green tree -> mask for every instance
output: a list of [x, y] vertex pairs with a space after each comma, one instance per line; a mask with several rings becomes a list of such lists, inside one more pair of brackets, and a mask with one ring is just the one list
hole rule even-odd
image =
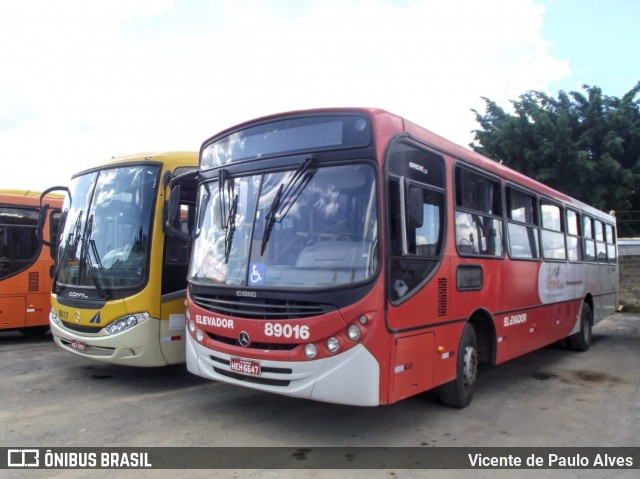
[[481, 129], [474, 130], [474, 141], [470, 146], [476, 151], [602, 210], [615, 210], [618, 221], [619, 236], [640, 236], [640, 100], [636, 98], [640, 92], [640, 82], [621, 98], [603, 95], [600, 88], [584, 85], [581, 92], [559, 92], [557, 99], [539, 91], [529, 91], [512, 102], [514, 113], [507, 113], [493, 101], [484, 97], [485, 109], [483, 113], [473, 110]]

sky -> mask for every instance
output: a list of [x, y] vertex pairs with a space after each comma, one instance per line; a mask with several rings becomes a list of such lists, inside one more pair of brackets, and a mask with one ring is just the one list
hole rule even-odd
[[478, 128], [472, 109], [483, 111], [483, 96], [506, 108], [525, 91], [540, 90], [555, 96], [559, 90], [576, 91], [584, 84], [600, 87], [606, 95], [621, 97], [640, 81], [640, 63], [637, 51], [640, 40], [640, 2], [633, 0], [331, 0], [0, 0], [0, 187], [40, 190], [56, 185], [67, 185], [72, 175], [119, 154], [199, 149], [204, 140], [235, 124], [271, 113], [308, 108], [362, 106], [386, 109], [465, 146], [473, 140], [472, 130]]

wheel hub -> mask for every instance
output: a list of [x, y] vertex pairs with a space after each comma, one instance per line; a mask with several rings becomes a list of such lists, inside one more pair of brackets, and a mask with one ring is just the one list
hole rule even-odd
[[478, 354], [476, 350], [470, 346], [465, 347], [464, 360], [464, 365], [463, 372], [465, 384], [474, 384], [477, 378], [478, 372]]

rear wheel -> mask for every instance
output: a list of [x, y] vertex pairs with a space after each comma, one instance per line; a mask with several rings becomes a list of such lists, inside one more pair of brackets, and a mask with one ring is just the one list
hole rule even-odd
[[592, 312], [590, 307], [587, 303], [583, 303], [580, 318], [580, 330], [576, 333], [568, 337], [568, 341], [567, 342], [570, 349], [577, 351], [587, 351], [590, 347], [592, 336]]
[[441, 402], [448, 406], [463, 408], [469, 405], [475, 391], [477, 381], [479, 360], [476, 335], [474, 327], [467, 322], [463, 331], [457, 355], [456, 378], [452, 381], [443, 385], [439, 389]]

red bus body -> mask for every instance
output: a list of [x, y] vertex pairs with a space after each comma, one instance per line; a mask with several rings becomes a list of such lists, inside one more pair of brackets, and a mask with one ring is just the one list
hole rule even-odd
[[[51, 249], [37, 240], [36, 231], [40, 207], [40, 193], [17, 190], [0, 190], [0, 330], [19, 330], [26, 334], [41, 333], [48, 330], [51, 286], [51, 272], [54, 265], [54, 259]], [[45, 241], [49, 242], [55, 234], [57, 224], [55, 220], [62, 204], [62, 197], [53, 195], [44, 198], [43, 203], [51, 208], [45, 222], [43, 232]]]
[[[237, 213], [226, 252], [210, 271], [221, 271], [222, 277], [201, 272], [211, 258], [205, 252], [204, 230], [196, 236], [187, 302], [187, 364], [189, 371], [203, 377], [270, 392], [329, 402], [369, 406], [389, 404], [440, 386], [444, 403], [459, 407], [467, 406], [475, 388], [478, 361], [499, 364], [567, 337], [572, 349], [585, 350], [589, 345], [592, 327], [617, 307], [617, 254], [614, 218], [489, 159], [457, 145], [393, 114], [375, 109], [297, 111], [255, 120], [222, 132], [203, 143], [199, 181], [235, 208], [206, 203], [207, 194], [201, 185], [197, 216], [210, 217], [213, 225], [251, 205], [241, 205], [248, 187], [226, 186], [232, 177], [235, 186], [250, 174], [254, 183], [268, 181], [258, 173], [293, 169], [308, 158], [315, 170], [303, 180], [281, 184], [305, 190], [288, 198], [290, 204], [330, 183], [321, 183], [324, 165], [334, 165], [335, 199], [346, 177], [370, 164], [376, 170], [370, 201], [375, 207], [360, 210], [365, 217], [375, 210], [375, 233], [363, 228], [373, 238], [364, 279], [347, 279], [339, 265], [332, 265], [333, 285], [314, 260], [334, 258], [343, 264], [365, 237], [310, 243], [309, 237], [320, 236], [308, 221], [294, 233], [309, 240], [299, 248], [293, 235], [289, 249], [298, 254], [288, 267], [264, 260], [274, 239], [260, 240], [258, 223], [266, 218], [259, 198], [254, 223]], [[298, 123], [302, 135], [310, 122], [327, 117], [338, 123], [345, 114], [358, 131], [369, 131], [362, 139], [348, 140], [346, 130], [325, 142], [314, 132], [313, 147], [306, 150], [302, 139], [288, 152], [269, 151], [236, 159], [216, 143], [229, 147], [236, 137], [247, 137], [244, 147], [256, 138], [247, 133], [259, 128], [265, 138]], [[241, 279], [228, 273], [234, 263], [235, 249], [246, 244], [250, 255]], [[281, 210], [276, 229], [296, 222], [305, 212]], [[311, 303], [334, 302], [335, 308], [313, 310]], [[271, 288], [264, 279], [271, 271], [276, 279]], [[238, 232], [236, 223], [249, 225], [249, 233]], [[235, 203], [225, 200], [224, 189], [229, 188]], [[343, 191], [356, 191], [355, 182]]]

